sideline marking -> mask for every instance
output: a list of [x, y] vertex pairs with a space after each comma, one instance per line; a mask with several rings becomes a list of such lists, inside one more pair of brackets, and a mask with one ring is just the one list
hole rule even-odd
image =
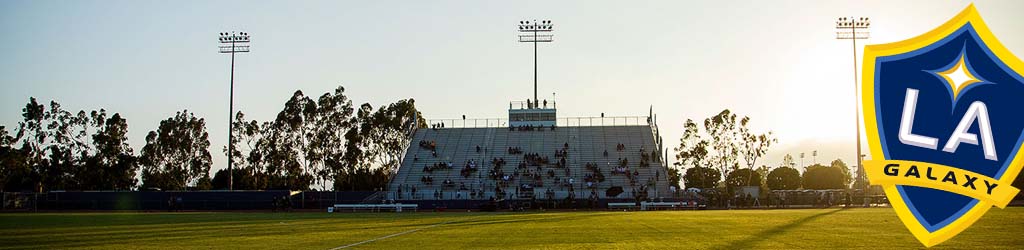
[[[334, 250], [343, 249], [363, 244], [374, 242], [380, 240], [386, 239], [423, 230], [436, 227], [454, 222], [458, 222], [453, 220], [454, 221], [448, 221], [435, 224], [419, 228], [401, 232], [376, 238], [355, 243], [330, 249], [330, 250]], [[465, 220], [459, 220], [460, 222]]]

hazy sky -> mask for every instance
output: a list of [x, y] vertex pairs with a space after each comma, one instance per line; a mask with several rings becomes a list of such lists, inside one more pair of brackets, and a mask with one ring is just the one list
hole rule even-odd
[[[32, 95], [45, 103], [55, 99], [72, 111], [104, 108], [121, 114], [129, 121], [131, 145], [140, 150], [146, 133], [179, 110], [186, 109], [207, 120], [215, 169], [226, 167], [222, 148], [227, 140], [229, 56], [217, 53], [217, 35], [224, 31], [246, 31], [252, 35], [252, 53], [238, 55], [236, 66], [235, 108], [258, 120], [272, 119], [297, 88], [314, 97], [343, 84], [356, 103], [370, 102], [375, 106], [411, 96], [426, 118], [505, 118], [509, 100], [522, 100], [532, 95], [532, 47], [517, 42], [516, 25], [520, 20], [549, 19], [555, 23], [555, 42], [540, 46], [540, 97], [549, 98], [557, 92], [560, 117], [645, 115], [652, 104], [668, 145], [676, 144], [685, 118], [701, 120], [726, 108], [751, 117], [755, 131], [774, 131], [780, 141], [761, 164], [778, 165], [784, 153], [799, 154], [819, 149], [818, 162], [839, 158], [854, 161], [854, 91], [850, 40], [835, 40], [834, 19], [840, 16], [869, 16], [872, 21], [870, 44], [894, 42], [922, 34], [947, 21], [970, 3], [966, 1], [744, 1], [740, 2], [622, 1], [207, 1], [17, 1], [0, 0], [0, 123], [12, 130], [21, 119], [21, 109]], [[1017, 56], [1024, 56], [1024, 1], [977, 1], [977, 8], [999, 40]]]

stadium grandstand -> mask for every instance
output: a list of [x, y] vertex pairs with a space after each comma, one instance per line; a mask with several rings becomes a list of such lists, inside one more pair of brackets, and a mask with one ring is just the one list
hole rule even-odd
[[428, 127], [415, 130], [400, 167], [389, 184], [384, 199], [390, 202], [418, 204], [422, 207], [476, 208], [487, 206], [482, 204], [519, 204], [535, 207], [556, 207], [569, 204], [602, 207], [614, 202], [632, 202], [671, 198], [674, 190], [669, 184], [664, 149], [653, 111], [647, 116], [613, 117], [584, 117], [557, 118], [554, 101], [549, 108], [546, 100], [543, 105], [509, 103], [509, 119], [463, 119], [431, 120]]

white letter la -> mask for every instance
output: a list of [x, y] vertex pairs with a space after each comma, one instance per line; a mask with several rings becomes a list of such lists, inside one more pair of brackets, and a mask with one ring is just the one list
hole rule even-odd
[[[969, 107], [967, 111], [943, 148], [944, 152], [954, 153], [960, 144], [963, 143], [978, 145], [979, 141], [977, 135], [967, 131], [973, 124], [976, 119], [978, 121], [984, 155], [986, 159], [996, 161], [997, 157], [991, 127], [990, 121], [986, 106], [983, 102], [975, 101]], [[901, 143], [924, 148], [937, 149], [938, 139], [926, 136], [913, 134], [912, 131], [917, 101], [918, 93], [917, 89], [908, 88], [906, 93], [905, 100], [898, 137]]]

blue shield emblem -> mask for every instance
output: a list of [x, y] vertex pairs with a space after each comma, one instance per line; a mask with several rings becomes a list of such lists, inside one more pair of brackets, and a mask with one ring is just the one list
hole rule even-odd
[[1022, 169], [1021, 146], [1024, 138], [1024, 64], [999, 43], [981, 19], [975, 7], [971, 5], [951, 20], [935, 29], [920, 36], [895, 43], [865, 46], [862, 94], [865, 124], [872, 160], [865, 162], [865, 169], [872, 184], [881, 185], [899, 217], [917, 239], [927, 246], [933, 246], [951, 238], [971, 225], [992, 207], [1004, 207], [1018, 191], [1010, 185]]

